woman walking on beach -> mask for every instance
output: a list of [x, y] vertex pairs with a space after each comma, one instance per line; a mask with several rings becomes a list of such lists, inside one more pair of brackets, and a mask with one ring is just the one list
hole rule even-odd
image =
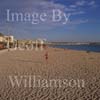
[[48, 52], [46, 52], [45, 55], [45, 60], [48, 61]]

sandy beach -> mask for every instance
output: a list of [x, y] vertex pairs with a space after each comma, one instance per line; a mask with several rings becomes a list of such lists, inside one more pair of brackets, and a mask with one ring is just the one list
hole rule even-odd
[[[43, 51], [25, 50], [19, 51], [21, 50], [15, 50], [8, 52], [8, 51], [0, 53], [0, 100], [100, 100], [100, 53], [92, 52], [87, 53], [86, 51], [65, 50], [64, 49], [52, 48], [51, 48], [47, 48], [49, 49]], [[24, 76], [34, 76], [37, 78], [38, 86], [35, 87], [29, 86], [28, 81], [29, 83], [29, 78], [26, 80], [28, 80], [26, 85], [22, 83], [19, 87], [16, 85], [12, 86], [13, 81], [9, 80], [14, 76]], [[50, 84], [44, 83], [46, 84], [40, 83], [43, 85], [39, 85], [39, 79], [43, 80], [44, 79], [49, 81], [51, 79], [58, 79], [63, 81], [63, 86], [62, 84], [59, 88], [59, 85], [50, 87]], [[79, 87], [79, 83], [77, 83], [77, 80], [82, 80], [84, 81]], [[48, 50], [48, 60], [45, 59], [45, 54]], [[66, 84], [65, 84], [64, 80], [67, 79]], [[24, 82], [25, 84], [25, 80], [23, 80]]]

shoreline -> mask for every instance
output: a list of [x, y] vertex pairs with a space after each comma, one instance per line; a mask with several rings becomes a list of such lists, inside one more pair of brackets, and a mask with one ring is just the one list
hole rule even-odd
[[38, 51], [43, 52], [44, 52], [50, 49], [55, 49], [55, 51], [58, 50], [71, 51], [75, 52], [73, 51], [80, 52], [93, 53], [100, 53], [99, 51], [95, 51], [83, 50], [78, 50], [67, 48], [55, 47], [48, 46], [46, 50], [45, 48], [43, 51], [40, 50], [36, 51], [35, 49], [31, 50], [32, 49], [27, 50], [21, 49], [21, 50], [13, 48], [9, 48], [11, 49], [8, 51], [8, 49], [4, 49], [0, 50], [0, 54], [1, 53], [13, 51], [31, 51], [40, 52]]
[[[84, 50], [79, 48], [79, 49], [76, 47], [77, 48], [72, 48], [74, 46], [82, 46], [84, 45], [57, 45], [53, 46], [49, 46], [51, 47], [61, 49], [68, 50], [79, 51], [83, 51], [88, 53], [92, 52], [96, 53], [100, 53], [100, 51], [92, 50]], [[59, 47], [62, 46], [71, 46], [71, 48], [66, 47]]]

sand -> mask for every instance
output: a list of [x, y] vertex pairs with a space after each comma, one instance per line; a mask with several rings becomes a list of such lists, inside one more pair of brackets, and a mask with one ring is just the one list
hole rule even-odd
[[[47, 50], [41, 51], [28, 50], [26, 51], [12, 50], [14, 51], [0, 53], [0, 100], [100, 100], [100, 53], [92, 52], [88, 53], [84, 51], [67, 50], [54, 48], [48, 48]], [[29, 75], [37, 78], [37, 81], [39, 84], [38, 77], [40, 77], [42, 83], [42, 79], [48, 80], [48, 86], [43, 84], [36, 86], [31, 86], [27, 85], [20, 83], [22, 84], [18, 87], [17, 85], [13, 86], [9, 77], [17, 76], [21, 77], [29, 76]], [[66, 79], [68, 80], [67, 85], [69, 85], [70, 86], [66, 86], [64, 83], [60, 88], [59, 85], [50, 87], [49, 83], [51, 79], [58, 79], [62, 80], [62, 81]], [[69, 80], [73, 80], [77, 82], [77, 80], [82, 80], [82, 84], [79, 88], [79, 83], [78, 85], [73, 83], [73, 85], [72, 85], [68, 83], [73, 82]], [[45, 54], [48, 50], [48, 60], [45, 59]]]

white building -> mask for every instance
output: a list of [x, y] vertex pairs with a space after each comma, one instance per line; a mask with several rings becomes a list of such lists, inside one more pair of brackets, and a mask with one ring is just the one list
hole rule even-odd
[[4, 37], [2, 36], [0, 36], [0, 42], [3, 42], [4, 41]]
[[13, 43], [14, 41], [14, 36], [4, 36], [4, 42], [6, 42]]

